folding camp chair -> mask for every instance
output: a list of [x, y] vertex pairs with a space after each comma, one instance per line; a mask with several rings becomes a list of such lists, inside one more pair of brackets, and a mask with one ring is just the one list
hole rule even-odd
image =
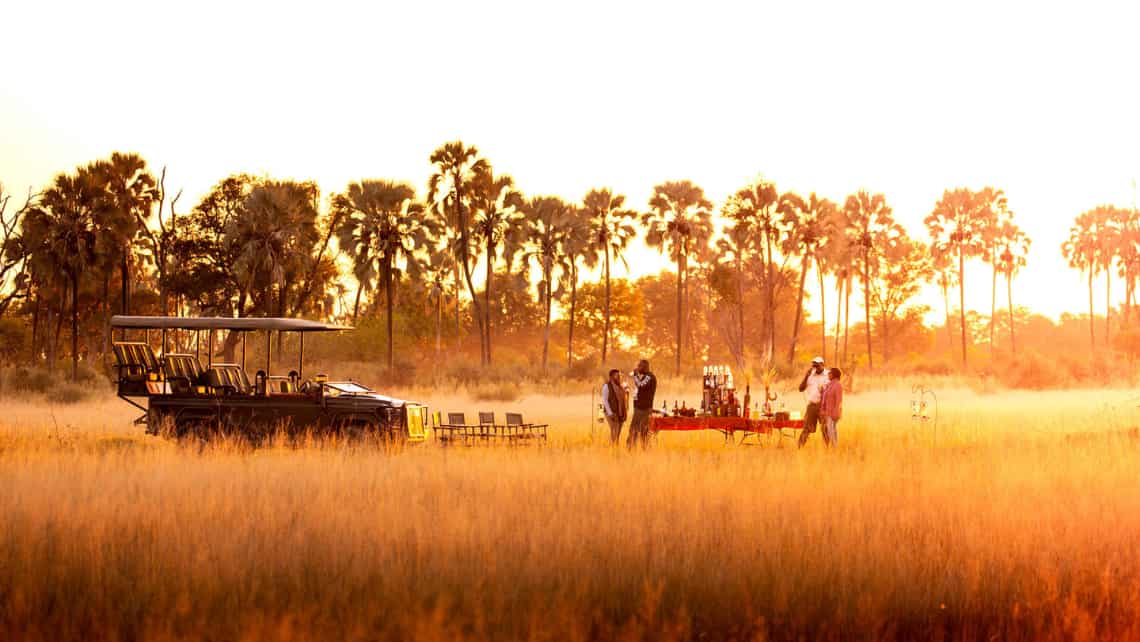
[[508, 429], [514, 430], [511, 434], [513, 439], [539, 439], [543, 441], [547, 441], [547, 424], [532, 424], [524, 423], [521, 413], [506, 413], [506, 421]]

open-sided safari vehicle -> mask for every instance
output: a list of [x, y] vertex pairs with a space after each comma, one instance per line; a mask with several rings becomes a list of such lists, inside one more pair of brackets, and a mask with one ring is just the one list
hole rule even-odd
[[[145, 424], [150, 434], [235, 434], [255, 438], [280, 430], [293, 434], [304, 432], [351, 437], [375, 435], [398, 441], [422, 442], [426, 439], [427, 406], [382, 395], [356, 382], [331, 380], [319, 374], [307, 380], [304, 375], [304, 339], [306, 333], [351, 330], [351, 328], [300, 319], [280, 318], [209, 318], [137, 316], [114, 316], [111, 321], [112, 330], [119, 330], [123, 340], [114, 341], [118, 396], [146, 413], [135, 422]], [[301, 339], [297, 367], [286, 376], [271, 373], [273, 332], [296, 332]], [[241, 363], [214, 363], [213, 339], [217, 331], [239, 332], [241, 339]], [[246, 336], [253, 331], [265, 334], [265, 366], [250, 379], [246, 369]], [[193, 331], [194, 353], [168, 353], [171, 333]], [[161, 334], [161, 354], [156, 354], [151, 342], [153, 331]], [[207, 333], [206, 359], [203, 365], [199, 347], [203, 330]], [[141, 335], [127, 341], [128, 332]]]

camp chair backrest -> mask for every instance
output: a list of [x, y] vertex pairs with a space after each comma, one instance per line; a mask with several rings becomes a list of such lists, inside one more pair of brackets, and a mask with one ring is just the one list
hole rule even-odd
[[448, 413], [448, 425], [466, 425], [465, 417], [464, 413]]
[[494, 416], [494, 412], [479, 412], [479, 423], [482, 425], [492, 425], [495, 423]]
[[514, 426], [523, 425], [523, 421], [521, 413], [506, 413], [506, 421], [507, 425]]
[[202, 373], [200, 363], [195, 355], [185, 354], [175, 354], [167, 354], [164, 359], [164, 373], [167, 379], [178, 378], [186, 378], [193, 384], [197, 382]]
[[442, 426], [442, 416], [440, 411], [434, 411], [432, 414], [432, 422], [434, 426]]

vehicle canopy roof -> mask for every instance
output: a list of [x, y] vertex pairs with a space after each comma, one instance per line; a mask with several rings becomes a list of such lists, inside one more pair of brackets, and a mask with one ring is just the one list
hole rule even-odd
[[244, 317], [240, 318], [222, 317], [191, 317], [114, 315], [111, 320], [111, 328], [209, 330], [254, 331], [321, 332], [352, 330], [352, 326], [343, 326], [302, 319], [270, 317]]

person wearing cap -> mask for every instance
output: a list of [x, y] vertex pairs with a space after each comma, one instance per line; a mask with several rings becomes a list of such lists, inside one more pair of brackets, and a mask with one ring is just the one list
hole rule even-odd
[[817, 356], [811, 361], [811, 366], [805, 375], [799, 386], [799, 390], [805, 393], [807, 404], [804, 414], [804, 425], [798, 440], [799, 447], [803, 447], [812, 433], [816, 431], [820, 416], [820, 405], [823, 391], [829, 382], [829, 377], [824, 367], [824, 360], [822, 356]]

